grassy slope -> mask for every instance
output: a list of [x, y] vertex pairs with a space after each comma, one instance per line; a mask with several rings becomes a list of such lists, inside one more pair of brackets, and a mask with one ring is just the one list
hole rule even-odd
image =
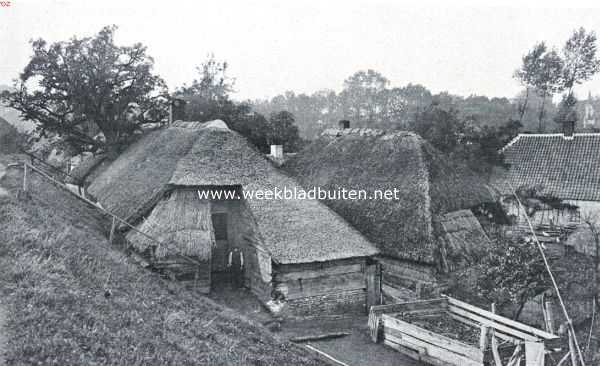
[[[10, 364], [124, 364], [128, 365], [167, 364], [181, 365], [192, 364], [309, 365], [319, 363], [291, 345], [279, 342], [265, 329], [200, 295], [184, 289], [181, 285], [160, 280], [155, 274], [140, 268], [114, 248], [109, 248], [103, 232], [104, 227], [95, 211], [69, 195], [34, 175], [31, 181], [31, 194], [29, 198], [0, 197], [0, 294], [7, 312], [6, 330], [9, 338], [7, 360]], [[15, 194], [22, 172], [12, 169], [0, 184]], [[113, 294], [105, 298], [107, 288]]]

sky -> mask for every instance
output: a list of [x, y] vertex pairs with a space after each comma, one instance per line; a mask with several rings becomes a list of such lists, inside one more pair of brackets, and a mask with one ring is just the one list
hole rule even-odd
[[[544, 8], [525, 1], [482, 2], [478, 1], [453, 2], [452, 6], [426, 2], [376, 1], [269, 1], [216, 1], [10, 0], [10, 6], [0, 7], [0, 84], [11, 84], [26, 64], [31, 54], [30, 39], [43, 38], [49, 41], [66, 40], [75, 35], [81, 37], [93, 35], [105, 25], [114, 24], [119, 27], [116, 38], [118, 44], [144, 43], [155, 62], [155, 71], [164, 78], [171, 90], [196, 78], [196, 69], [211, 53], [230, 64], [229, 75], [235, 78], [235, 99], [270, 98], [289, 89], [299, 93], [311, 93], [324, 89], [341, 90], [344, 79], [359, 70], [374, 69], [386, 76], [394, 87], [418, 82], [436, 93], [442, 91], [466, 96], [474, 94], [492, 97], [514, 97], [522, 87], [512, 76], [522, 57], [535, 43], [543, 40], [560, 49], [575, 28], [582, 27], [600, 32], [600, 4], [593, 8], [594, 1], [544, 2]], [[577, 88], [578, 95], [600, 94], [600, 75]]]

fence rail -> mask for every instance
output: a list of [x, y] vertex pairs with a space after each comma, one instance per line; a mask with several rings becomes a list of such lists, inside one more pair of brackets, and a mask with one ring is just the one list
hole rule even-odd
[[[24, 161], [23, 166], [24, 171], [23, 176], [23, 191], [27, 191], [28, 187], [28, 169], [39, 174], [43, 177], [64, 190], [65, 190], [77, 198], [83, 201], [111, 218], [111, 228], [109, 238], [111, 245], [114, 238], [117, 222], [142, 235], [152, 241], [160, 245], [165, 246], [166, 244], [144, 232], [138, 229], [124, 219], [120, 217], [100, 206], [95, 202], [72, 191], [65, 183], [58, 180], [42, 170], [29, 163], [25, 162]], [[192, 264], [200, 266], [201, 263], [190, 257], [180, 254], [174, 254], [175, 257], [182, 259]]]

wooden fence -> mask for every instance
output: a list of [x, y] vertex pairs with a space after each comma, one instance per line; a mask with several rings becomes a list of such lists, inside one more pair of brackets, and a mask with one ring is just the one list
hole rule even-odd
[[[114, 240], [116, 231], [119, 224], [140, 234], [159, 245], [165, 245], [164, 243], [142, 231], [141, 231], [122, 218], [116, 215], [102, 207], [96, 202], [94, 202], [87, 198], [74, 192], [63, 182], [57, 179], [41, 169], [27, 162], [23, 162], [23, 191], [27, 192], [28, 188], [28, 174], [33, 171], [65, 191], [98, 210], [102, 213], [108, 216], [111, 220], [111, 228], [109, 234], [109, 240], [112, 244]], [[193, 258], [180, 254], [176, 254], [175, 257], [182, 259], [193, 265], [201, 266], [201, 263]]]
[[[382, 341], [386, 345], [399, 351], [415, 359], [435, 365], [446, 366], [480, 366], [494, 362], [498, 366], [516, 366], [525, 358], [526, 366], [544, 366], [544, 355], [560, 351], [560, 338], [555, 335], [482, 309], [449, 297], [444, 297], [436, 299], [372, 307], [369, 316], [369, 328], [373, 342]], [[408, 315], [408, 319], [441, 318], [450, 318], [472, 328], [479, 336], [478, 346], [446, 336], [413, 324], [408, 320], [402, 320]]]

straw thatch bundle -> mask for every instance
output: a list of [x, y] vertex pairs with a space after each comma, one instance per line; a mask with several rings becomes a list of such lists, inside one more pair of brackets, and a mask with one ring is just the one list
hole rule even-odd
[[348, 221], [373, 242], [377, 244], [384, 254], [394, 257], [433, 264], [436, 260], [436, 241], [432, 219], [435, 215], [470, 207], [485, 202], [492, 202], [493, 198], [483, 181], [465, 167], [450, 161], [419, 136], [409, 132], [387, 132], [371, 129], [348, 129], [344, 130], [327, 130], [316, 140], [286, 163], [285, 169], [305, 187], [319, 186], [325, 189], [335, 189], [343, 187], [347, 189], [364, 190], [370, 193], [376, 190], [399, 190], [399, 200], [326, 200], [326, 204]]
[[460, 210], [441, 215], [435, 217], [436, 228], [439, 233], [442, 256], [442, 263], [448, 272], [460, 267], [472, 265], [476, 263], [482, 258], [485, 253], [491, 249], [491, 241], [485, 233], [480, 223], [470, 210]]
[[[103, 206], [134, 223], [142, 222], [139, 227], [154, 232], [179, 232], [184, 227], [176, 223], [181, 219], [161, 212], [183, 212], [198, 215], [203, 212], [198, 197], [176, 195], [164, 200], [164, 196], [170, 192], [188, 191], [188, 189], [215, 189], [240, 185], [244, 191], [253, 191], [287, 187], [291, 189], [300, 188], [296, 182], [276, 168], [241, 135], [223, 127], [222, 123], [203, 124], [194, 122], [178, 122], [169, 128], [152, 132], [138, 141], [126, 151], [90, 185], [89, 190]], [[275, 263], [295, 263], [320, 262], [337, 259], [371, 256], [379, 252], [376, 248], [338, 215], [316, 200], [273, 200], [249, 199], [246, 204], [262, 246], [269, 252]], [[174, 250], [186, 252], [186, 239], [183, 244], [173, 244]], [[140, 250], [152, 244], [142, 241], [135, 244]], [[138, 235], [129, 234], [128, 239], [135, 241], [141, 240]], [[201, 247], [206, 248], [207, 237], [201, 237]], [[189, 207], [183, 207], [183, 201], [193, 201]], [[203, 249], [197, 248], [194, 253], [200, 253]], [[169, 236], [169, 240], [181, 239]], [[185, 225], [192, 223], [185, 220]]]
[[144, 252], [152, 247], [155, 258], [163, 259], [175, 253], [202, 259], [210, 259], [211, 249], [215, 244], [214, 236], [211, 230], [211, 221], [210, 202], [200, 200], [197, 195], [197, 190], [181, 189], [173, 191], [156, 205], [149, 216], [138, 226], [141, 231], [158, 240], [161, 244], [136, 231], [130, 231], [126, 237], [136, 250]]

